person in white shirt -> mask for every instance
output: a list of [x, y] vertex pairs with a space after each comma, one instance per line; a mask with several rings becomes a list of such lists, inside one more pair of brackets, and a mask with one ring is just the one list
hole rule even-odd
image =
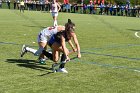
[[[65, 24], [65, 26], [60, 26], [48, 27], [42, 30], [38, 35], [38, 41], [39, 49], [38, 50], [28, 47], [25, 45], [22, 46], [21, 55], [19, 56], [23, 57], [25, 53], [29, 52], [35, 55], [36, 56], [40, 56], [39, 59], [40, 63], [43, 62], [44, 64], [45, 59], [44, 58], [44, 54], [43, 56], [42, 51], [47, 49], [47, 44], [50, 39], [52, 36], [53, 35], [59, 32], [68, 31], [66, 30], [71, 28], [69, 28], [69, 24], [73, 29], [75, 26], [75, 24], [69, 22], [70, 19], [69, 18], [68, 23]], [[74, 52], [77, 51], [79, 51], [80, 50], [79, 45], [76, 39], [76, 36], [73, 35], [73, 39], [76, 46], [76, 49], [74, 46], [72, 42], [70, 41], [69, 43]], [[78, 56], [81, 56], [79, 52]]]
[[24, 12], [24, 1], [21, 1], [20, 4], [20, 13], [21, 11]]
[[[70, 42], [71, 44], [71, 40], [73, 40], [76, 46], [76, 50], [73, 50], [73, 52], [77, 52], [77, 58], [81, 58], [80, 47], [76, 34], [74, 31], [75, 27], [75, 24], [69, 19], [67, 24], [65, 24], [65, 27], [68, 28], [64, 30], [66, 31], [58, 32], [58, 33], [53, 35], [48, 42], [48, 44], [51, 48], [52, 49], [52, 53], [50, 53], [44, 50], [42, 52], [46, 57], [55, 62], [54, 63], [52, 66], [53, 73], [54, 72], [60, 72], [67, 73], [69, 72], [65, 69], [65, 65], [67, 61], [70, 61], [69, 55], [70, 53], [67, 47], [66, 46], [66, 42], [68, 42], [71, 46]], [[60, 53], [62, 53], [60, 63], [58, 63], [58, 62], [60, 58]], [[59, 66], [59, 67], [57, 70], [56, 67]]]
[[53, 26], [57, 26], [58, 25], [57, 22], [58, 12], [60, 11], [61, 7], [57, 2], [56, 0], [53, 0], [51, 6], [51, 10], [50, 11], [52, 15], [53, 19], [54, 23], [53, 21]]
[[47, 42], [53, 34], [56, 34], [57, 32], [61, 32], [59, 31], [65, 30], [65, 26], [55, 26], [51, 27], [48, 27], [40, 31], [37, 38], [39, 47], [39, 49], [37, 50], [34, 49], [26, 46], [24, 45], [22, 46], [21, 57], [23, 57], [23, 55], [27, 52], [33, 53], [35, 56], [40, 56], [40, 54], [41, 54], [43, 50], [47, 48]]

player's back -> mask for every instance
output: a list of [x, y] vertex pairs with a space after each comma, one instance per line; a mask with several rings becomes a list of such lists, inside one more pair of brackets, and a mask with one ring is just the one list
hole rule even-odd
[[57, 33], [57, 27], [48, 27], [44, 29], [40, 32], [45, 36], [52, 36], [52, 35]]

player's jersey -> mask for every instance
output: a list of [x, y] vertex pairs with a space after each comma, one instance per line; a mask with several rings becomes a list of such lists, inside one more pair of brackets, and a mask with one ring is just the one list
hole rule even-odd
[[53, 5], [52, 3], [51, 11], [54, 12], [58, 12], [58, 8], [56, 3], [54, 3]]
[[55, 35], [58, 31], [57, 30], [57, 26], [53, 27], [48, 27], [42, 30], [38, 35], [38, 42], [47, 42], [54, 33]]
[[49, 46], [51, 47], [54, 42], [56, 42], [60, 44], [61, 44], [61, 36], [63, 36], [64, 37], [66, 42], [68, 42], [71, 38], [72, 37], [68, 37], [66, 33], [66, 31], [61, 31], [63, 32], [59, 32], [53, 35], [52, 36], [48, 42]]

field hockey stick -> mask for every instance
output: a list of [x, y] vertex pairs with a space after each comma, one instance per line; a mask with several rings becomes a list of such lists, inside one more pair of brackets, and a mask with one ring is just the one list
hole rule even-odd
[[71, 54], [75, 53], [73, 50], [69, 50], [69, 54]]
[[[52, 65], [52, 70], [54, 73], [58, 71], [57, 70], [59, 67], [63, 62], [58, 62], [60, 63], [55, 64], [57, 63], [53, 64]], [[70, 61], [78, 58], [79, 57], [74, 57], [72, 58], [68, 61], [66, 60], [65, 64], [67, 62], [70, 62]]]

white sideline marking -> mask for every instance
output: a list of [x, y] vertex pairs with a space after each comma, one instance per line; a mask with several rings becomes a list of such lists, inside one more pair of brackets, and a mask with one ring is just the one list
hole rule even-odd
[[133, 71], [140, 72], [139, 70], [135, 70]]
[[138, 32], [135, 32], [135, 36], [139, 38], [140, 38], [140, 36], [138, 36]]

